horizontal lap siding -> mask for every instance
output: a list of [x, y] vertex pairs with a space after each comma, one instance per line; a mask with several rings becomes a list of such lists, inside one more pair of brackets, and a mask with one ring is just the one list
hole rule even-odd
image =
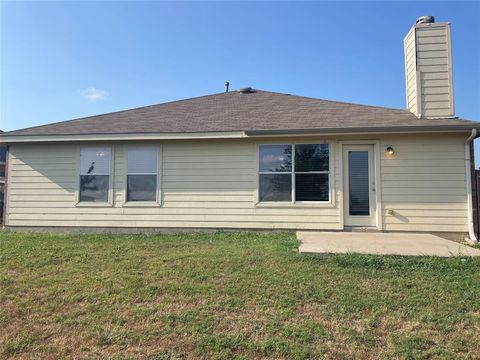
[[[162, 205], [155, 207], [124, 207], [125, 171], [125, 145], [115, 145], [113, 207], [75, 207], [78, 167], [78, 145], [12, 145], [9, 183], [8, 224], [12, 226], [69, 226], [102, 227], [158, 227], [233, 228], [296, 229], [338, 229], [340, 225], [339, 208], [298, 207], [290, 208], [255, 207], [254, 194], [256, 184], [256, 153], [253, 141], [217, 141], [163, 142], [162, 147], [161, 171]], [[338, 178], [335, 183], [338, 189]]]
[[382, 215], [385, 230], [400, 231], [468, 232], [466, 193], [465, 144], [466, 135], [439, 135], [395, 136], [382, 138], [382, 149], [389, 145], [393, 146], [395, 153], [394, 159], [382, 153], [381, 166], [382, 190]]
[[416, 115], [422, 117], [444, 117], [453, 116], [454, 112], [452, 79], [451, 78], [451, 55], [450, 32], [449, 24], [443, 23], [435, 23], [433, 24], [422, 24], [414, 26], [406, 36], [404, 42], [407, 109]]
[[[254, 142], [236, 142], [229, 141], [212, 143], [200, 142], [189, 144], [183, 142], [163, 144], [163, 172], [162, 179], [165, 211], [175, 214], [177, 221], [188, 222], [183, 226], [200, 227], [231, 227], [240, 228], [244, 227], [263, 228], [303, 228], [307, 229], [338, 228], [339, 220], [339, 209], [323, 208], [259, 208], [254, 206], [254, 194], [256, 186], [257, 173], [256, 168], [256, 150]], [[192, 215], [180, 217], [176, 214], [183, 214], [179, 210]]]
[[451, 64], [449, 29], [448, 25], [444, 24], [435, 24], [435, 26], [417, 27], [416, 31], [417, 45], [417, 53], [418, 69], [420, 73], [422, 104], [422, 112], [423, 116], [446, 116], [453, 115], [453, 99], [450, 68]]
[[407, 99], [407, 108], [412, 112], [416, 113], [417, 109], [417, 81], [416, 64], [415, 33], [412, 29], [405, 39], [404, 47], [405, 57], [405, 71], [407, 91], [406, 95]]
[[7, 212], [7, 224], [16, 225], [15, 214], [17, 208], [27, 209], [31, 212], [44, 213], [49, 214], [48, 208], [61, 208], [64, 212], [72, 208], [75, 203], [76, 178], [78, 157], [76, 151], [76, 147], [71, 145], [47, 145], [11, 145], [10, 150], [8, 185]]
[[[256, 153], [253, 141], [197, 141], [167, 142], [162, 144], [161, 180], [162, 186], [162, 205], [155, 207], [123, 207], [125, 180], [124, 145], [115, 145], [114, 173], [114, 207], [76, 207], [75, 202], [78, 183], [78, 145], [12, 145], [9, 166], [8, 224], [14, 226], [83, 226], [106, 227], [196, 227], [287, 229], [339, 229], [342, 197], [338, 153], [334, 157], [335, 207], [325, 208], [312, 206], [284, 207], [255, 206], [256, 168]], [[464, 143], [467, 134], [438, 134], [434, 135], [397, 135], [377, 137], [381, 144], [381, 181], [383, 229], [393, 231], [438, 231], [467, 232], [466, 180]], [[389, 159], [383, 151], [389, 144], [395, 148], [395, 159]], [[356, 137], [343, 137], [335, 140], [356, 140]]]

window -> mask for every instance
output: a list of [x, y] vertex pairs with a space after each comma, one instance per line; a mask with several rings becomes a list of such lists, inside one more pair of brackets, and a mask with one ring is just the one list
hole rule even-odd
[[295, 159], [294, 163], [295, 177], [295, 201], [329, 201], [329, 153], [328, 144], [298, 144], [294, 146], [295, 150]]
[[127, 169], [126, 202], [142, 201], [153, 202], [157, 201], [157, 175], [158, 153], [157, 148], [148, 147], [143, 148], [129, 148], [127, 151]]
[[7, 150], [7, 146], [0, 145], [0, 181], [4, 180], [6, 167], [6, 160]]
[[111, 153], [110, 148], [82, 148], [80, 156], [80, 185], [79, 202], [108, 202], [108, 198], [110, 183], [110, 175]]
[[261, 145], [259, 149], [259, 202], [288, 202], [305, 201], [326, 202], [330, 200], [329, 176], [329, 148], [328, 144], [291, 144], [286, 145]]
[[259, 201], [292, 201], [292, 145], [261, 145], [259, 151]]

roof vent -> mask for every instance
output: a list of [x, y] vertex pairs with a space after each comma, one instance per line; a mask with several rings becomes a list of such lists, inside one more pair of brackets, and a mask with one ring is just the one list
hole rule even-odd
[[244, 87], [246, 88], [242, 88], [238, 89], [238, 92], [244, 94], [252, 93], [254, 92], [252, 88], [250, 87]]
[[434, 16], [421, 16], [416, 20], [416, 24], [433, 23], [435, 22], [435, 20]]

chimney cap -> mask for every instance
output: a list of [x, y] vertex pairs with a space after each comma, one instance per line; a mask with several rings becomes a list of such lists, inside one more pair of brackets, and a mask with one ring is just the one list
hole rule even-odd
[[416, 20], [416, 24], [433, 23], [435, 22], [435, 20], [434, 16], [421, 16]]

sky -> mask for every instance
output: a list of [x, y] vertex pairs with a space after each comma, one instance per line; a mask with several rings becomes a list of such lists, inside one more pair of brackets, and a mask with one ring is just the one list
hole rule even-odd
[[[434, 15], [437, 22], [448, 21], [452, 23], [452, 49], [456, 116], [480, 121], [480, 1], [435, 1], [273, 2], [143, 2], [58, 1], [51, 2], [0, 1], [0, 129], [5, 131], [180, 99], [222, 92], [225, 81], [229, 81], [232, 89], [248, 86], [260, 89], [340, 101], [405, 109], [405, 81], [402, 39], [420, 15]], [[480, 159], [480, 143], [476, 157]]]

